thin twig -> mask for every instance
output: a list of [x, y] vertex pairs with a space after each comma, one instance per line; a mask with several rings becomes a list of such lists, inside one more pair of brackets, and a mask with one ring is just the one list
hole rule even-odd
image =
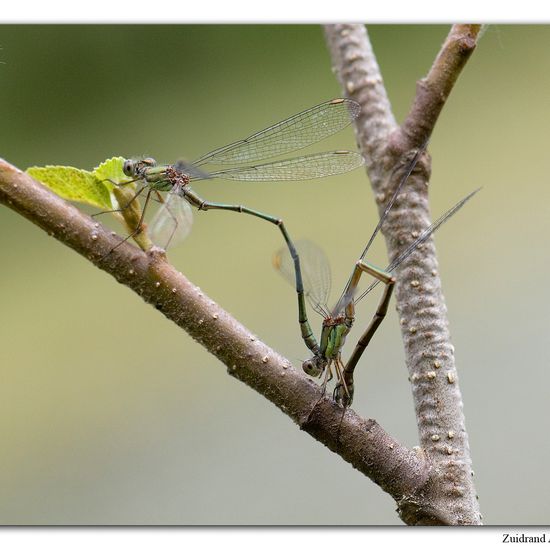
[[394, 142], [391, 147], [401, 152], [420, 146], [430, 138], [438, 118], [462, 70], [475, 49], [482, 25], [462, 24], [453, 25], [427, 76], [418, 81], [416, 95], [410, 110], [399, 131], [393, 136]]

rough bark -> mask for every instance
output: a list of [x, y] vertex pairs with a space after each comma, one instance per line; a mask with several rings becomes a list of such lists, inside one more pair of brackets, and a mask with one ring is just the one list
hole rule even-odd
[[[456, 367], [434, 245], [431, 239], [408, 258], [397, 271], [396, 299], [414, 402], [421, 449], [433, 468], [430, 482], [420, 495], [398, 501], [399, 513], [405, 522], [411, 524], [480, 524], [479, 507], [472, 478], [471, 460]], [[474, 49], [480, 29], [480, 25], [454, 25], [426, 77], [418, 82], [416, 95], [409, 113], [401, 126], [396, 125], [366, 28], [361, 25], [330, 25], [325, 31], [335, 70], [345, 94], [362, 104], [362, 115], [358, 121], [356, 134], [359, 146], [367, 158], [367, 169], [381, 214], [399, 178], [399, 171], [393, 169], [409, 158], [415, 148], [422, 146], [430, 137], [439, 115], [461, 71]], [[382, 228], [391, 260], [430, 224], [428, 189], [431, 162], [425, 157], [406, 183], [406, 187], [392, 209]]]
[[[262, 394], [307, 432], [369, 477], [396, 500], [401, 518], [408, 524], [479, 524], [479, 511], [471, 478], [471, 464], [456, 370], [433, 244], [428, 242], [404, 264], [399, 272], [396, 294], [418, 422], [421, 446], [410, 450], [386, 433], [375, 420], [362, 418], [350, 409], [344, 410], [321, 392], [320, 388], [302, 373], [292, 368], [289, 361], [263, 343], [169, 264], [161, 250], [152, 248], [147, 254], [126, 242], [107, 255], [121, 239], [4, 160], [0, 159], [0, 202], [18, 212], [128, 287], [187, 332], [225, 365], [228, 373]], [[395, 165], [406, 162], [412, 151], [429, 137], [439, 114], [461, 70], [475, 46], [478, 25], [455, 25], [427, 77], [419, 82], [417, 95], [406, 121], [400, 127], [395, 122], [378, 67], [364, 27], [356, 25], [327, 26], [326, 33], [336, 69], [346, 94], [364, 106], [357, 125], [357, 139], [366, 159], [369, 176], [381, 213], [395, 183]], [[390, 257], [394, 257], [428, 222], [427, 184], [429, 176], [429, 161], [423, 158], [383, 227]]]

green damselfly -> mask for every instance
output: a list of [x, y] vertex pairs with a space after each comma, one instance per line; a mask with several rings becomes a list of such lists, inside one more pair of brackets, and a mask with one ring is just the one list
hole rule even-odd
[[[154, 159], [126, 160], [123, 168], [125, 175], [141, 183], [130, 203], [146, 192], [141, 218], [135, 230], [126, 240], [141, 231], [146, 210], [151, 198], [155, 198], [163, 203], [149, 225], [152, 242], [163, 248], [183, 240], [189, 233], [193, 219], [191, 206], [204, 211], [216, 209], [248, 214], [265, 220], [279, 227], [292, 255], [292, 243], [283, 222], [280, 218], [240, 205], [206, 201], [196, 194], [190, 186], [191, 182], [208, 179], [266, 182], [306, 180], [341, 174], [357, 168], [364, 163], [360, 153], [340, 150], [318, 153], [260, 164], [250, 164], [290, 153], [309, 146], [326, 138], [346, 127], [360, 112], [360, 105], [353, 100], [340, 98], [328, 101], [299, 113], [243, 139], [209, 152], [190, 163], [180, 161], [170, 165], [158, 165]], [[206, 169], [207, 165], [232, 166], [211, 171]], [[162, 200], [159, 192], [168, 192], [167, 200]]]
[[[376, 267], [365, 261], [365, 257], [374, 239], [380, 230], [397, 197], [424, 150], [425, 145], [415, 155], [389, 201], [378, 223], [354, 268], [350, 277], [335, 307], [330, 310], [327, 305], [331, 283], [330, 265], [323, 251], [311, 241], [297, 241], [295, 245], [300, 258], [303, 281], [303, 293], [298, 290], [299, 321], [302, 337], [306, 345], [313, 355], [302, 363], [303, 370], [312, 377], [321, 377], [324, 372], [325, 377], [322, 385], [324, 389], [333, 376], [332, 366], [336, 373], [337, 382], [333, 394], [334, 399], [345, 408], [352, 403], [354, 392], [354, 370], [361, 356], [386, 315], [395, 282], [393, 271], [435, 232], [444, 223], [460, 209], [479, 189], [474, 191], [462, 199], [427, 228], [410, 244], [383, 270]], [[341, 359], [342, 348], [355, 320], [355, 306], [381, 282], [385, 284], [385, 288], [372, 319], [357, 343], [353, 352], [345, 365]], [[294, 285], [289, 254], [284, 248], [275, 253], [274, 266], [290, 283]], [[304, 296], [310, 304], [313, 310], [323, 317], [320, 341], [315, 338], [308, 320]], [[371, 275], [375, 280], [357, 297], [358, 285], [363, 273]]]

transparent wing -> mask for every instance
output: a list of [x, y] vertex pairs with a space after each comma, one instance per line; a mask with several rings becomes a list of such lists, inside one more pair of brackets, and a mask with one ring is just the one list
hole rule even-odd
[[239, 164], [252, 162], [277, 156], [301, 149], [322, 140], [349, 125], [358, 115], [360, 111], [360, 105], [351, 99], [333, 99], [292, 116], [278, 123], [256, 133], [246, 138], [209, 152], [192, 163], [196, 165], [207, 163], [220, 164]]
[[[416, 165], [421, 156], [425, 151], [429, 142], [427, 140], [417, 151], [414, 156], [406, 167], [404, 173], [389, 200], [375, 228], [360, 257], [361, 260], [364, 259], [369, 249], [388, 216], [396, 200]], [[358, 286], [350, 286], [352, 281], [351, 276], [347, 284], [332, 313], [333, 317], [339, 315], [354, 298], [358, 291]], [[393, 177], [393, 173], [400, 167], [398, 165], [390, 177]]]
[[330, 314], [333, 318], [338, 316], [344, 313], [345, 308], [353, 301], [355, 297], [358, 292], [360, 280], [357, 284], [348, 288], [347, 291], [343, 292], [341, 296], [336, 304]]
[[376, 236], [380, 230], [401, 191], [415, 167], [422, 154], [426, 151], [428, 145], [428, 141], [427, 139], [417, 151], [406, 168], [403, 175], [386, 206], [367, 244], [360, 257], [363, 260]]
[[[465, 197], [457, 203], [450, 209], [441, 216], [432, 224], [423, 231], [418, 238], [414, 241], [387, 266], [385, 271], [391, 273], [422, 244], [450, 218], [468, 201], [482, 188], [478, 188]], [[380, 281], [376, 280], [367, 287], [367, 289], [354, 301], [357, 303], [380, 283]]]
[[183, 196], [179, 186], [174, 186], [171, 192], [169, 192], [164, 202], [156, 213], [149, 225], [151, 239], [156, 245], [166, 249], [181, 242], [187, 237], [190, 232], [193, 221], [192, 209], [190, 205]]
[[330, 151], [253, 166], [228, 169], [209, 173], [210, 177], [229, 180], [265, 182], [306, 180], [340, 174], [356, 169], [364, 163], [362, 156], [357, 152], [343, 151]]
[[[324, 317], [328, 311], [327, 304], [331, 288], [331, 274], [330, 265], [326, 256], [322, 249], [312, 242], [305, 240], [295, 241], [295, 246], [300, 258], [300, 263], [304, 288], [304, 293], [312, 308]], [[273, 262], [275, 268], [295, 289], [296, 281], [295, 276], [294, 263], [287, 247], [283, 247], [274, 255]]]
[[187, 176], [193, 180], [198, 180], [211, 179], [212, 176], [208, 173], [200, 169], [193, 164], [188, 162], [184, 159], [180, 159], [173, 164], [175, 170]]

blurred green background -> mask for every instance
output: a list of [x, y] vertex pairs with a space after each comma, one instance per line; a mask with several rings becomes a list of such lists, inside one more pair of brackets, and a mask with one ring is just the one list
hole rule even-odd
[[[0, 524], [399, 524], [391, 497], [298, 428], [264, 399], [226, 375], [225, 367], [136, 295], [7, 208], [0, 209], [0, 365], [2, 382], [0, 392]], [[549, 373], [548, 330], [549, 211], [550, 26], [497, 26], [488, 28], [445, 107], [429, 147], [434, 160], [430, 202], [434, 217], [480, 184], [485, 189], [435, 237], [446, 296], [482, 512], [486, 524], [545, 524], [550, 516], [548, 497], [550, 449], [547, 434]], [[321, 28], [313, 25], [49, 26], [0, 26], [0, 82], [1, 156], [23, 169], [33, 165], [64, 164], [90, 169], [109, 156], [151, 155], [162, 161], [194, 157], [341, 93], [333, 75]], [[184, 274], [264, 340], [299, 365], [307, 355], [297, 329], [294, 292], [271, 268], [271, 254], [282, 245], [279, 232], [267, 223], [230, 213], [197, 213], [193, 232], [184, 245], [170, 252], [171, 260]], [[332, 263], [335, 298], [378, 218], [370, 187], [362, 169], [344, 176], [311, 182], [271, 184], [204, 182], [194, 187], [206, 199], [244, 204], [283, 217], [293, 237], [314, 239], [324, 247]], [[393, 309], [366, 353], [359, 368], [354, 409], [374, 419], [406, 445], [418, 443], [397, 318]], [[415, 90], [415, 81], [426, 73], [448, 31], [448, 26], [370, 26], [369, 32], [398, 121], [405, 117]], [[360, 306], [354, 336], [371, 317], [376, 300], [373, 296]], [[349, 128], [331, 139], [328, 147], [354, 148], [353, 132]], [[370, 257], [378, 265], [387, 263], [382, 241]]]

